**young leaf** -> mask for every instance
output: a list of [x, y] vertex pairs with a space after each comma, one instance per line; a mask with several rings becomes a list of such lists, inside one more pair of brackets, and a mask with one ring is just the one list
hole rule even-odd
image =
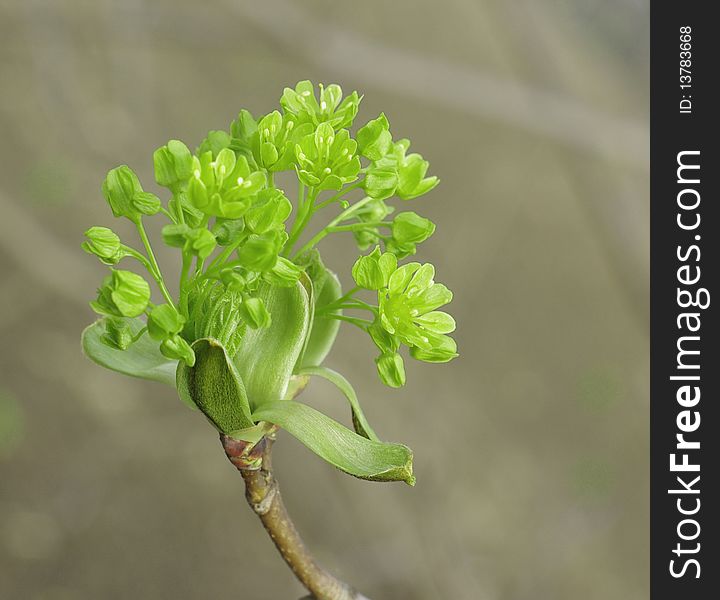
[[255, 408], [272, 401], [280, 400], [286, 393], [289, 381], [303, 345], [309, 324], [309, 302], [307, 293], [302, 285], [298, 282], [292, 287], [284, 287], [272, 286], [263, 282], [259, 286], [255, 296], [261, 300], [272, 318], [269, 327], [254, 329], [248, 329], [245, 333], [234, 361], [245, 385], [250, 403]]
[[[312, 320], [312, 327], [301, 361], [301, 367], [313, 367], [321, 364], [332, 348], [340, 326], [340, 321], [327, 316], [315, 315]], [[312, 282], [315, 295], [314, 302], [315, 311], [339, 299], [342, 295], [341, 285], [336, 274], [320, 265], [324, 272], [323, 276], [317, 276]], [[342, 312], [339, 308], [334, 314], [339, 314]]]
[[324, 367], [309, 367], [301, 370], [298, 375], [318, 376], [323, 378], [335, 385], [346, 397], [351, 407], [353, 425], [356, 432], [366, 438], [375, 441], [379, 441], [379, 439], [367, 421], [357, 398], [355, 391], [347, 379], [339, 373], [328, 368]]
[[[142, 335], [124, 351], [110, 345], [103, 339], [107, 332], [108, 318], [103, 318], [88, 326], [82, 333], [82, 347], [86, 356], [97, 364], [111, 370], [130, 376], [157, 381], [175, 387], [175, 373], [178, 361], [170, 360], [161, 354], [156, 343], [147, 335]], [[131, 332], [134, 337], [144, 328], [144, 323], [140, 318], [126, 320]]]
[[412, 451], [402, 444], [386, 443], [368, 439], [351, 431], [339, 423], [310, 407], [295, 401], [278, 401], [265, 404], [253, 413], [253, 419], [271, 422], [286, 430], [319, 456], [337, 468], [358, 478], [376, 481], [403, 481], [414, 486], [415, 479], [412, 473]]
[[176, 378], [179, 396], [186, 402], [195, 404], [221, 432], [226, 433], [254, 426], [250, 414], [250, 409], [244, 385], [241, 378], [223, 346], [216, 339], [204, 338], [196, 341], [191, 345], [196, 357], [194, 366], [190, 367], [183, 362], [178, 365]]

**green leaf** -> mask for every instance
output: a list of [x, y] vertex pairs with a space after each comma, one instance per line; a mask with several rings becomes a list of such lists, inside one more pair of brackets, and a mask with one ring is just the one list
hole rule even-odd
[[[104, 338], [108, 333], [106, 318], [102, 318], [89, 326], [82, 333], [82, 345], [83, 351], [88, 358], [99, 365], [122, 374], [144, 379], [153, 380], [175, 387], [175, 374], [177, 362], [169, 360], [161, 354], [156, 343], [146, 334], [141, 336], [125, 350], [121, 350], [108, 345]], [[137, 336], [145, 326], [140, 318], [126, 320], [133, 336]]]
[[309, 325], [310, 311], [308, 294], [299, 281], [293, 287], [278, 287], [262, 282], [254, 296], [261, 300], [272, 318], [269, 327], [254, 329], [248, 329], [243, 336], [234, 362], [243, 381], [252, 407], [256, 408], [268, 402], [279, 400], [285, 396], [290, 378], [306, 337]]
[[414, 485], [415, 479], [412, 473], [412, 452], [406, 445], [386, 443], [368, 439], [351, 431], [339, 423], [310, 407], [295, 401], [275, 401], [262, 406], [253, 413], [253, 419], [272, 422], [286, 430], [319, 456], [337, 468], [358, 478], [377, 481], [404, 481], [410, 485]]
[[186, 402], [195, 404], [216, 427], [224, 433], [252, 427], [254, 424], [250, 416], [250, 407], [243, 381], [225, 349], [216, 339], [204, 338], [195, 341], [192, 346], [195, 356], [195, 364], [191, 368], [184, 363], [178, 364], [176, 379], [179, 396]]
[[350, 405], [352, 413], [352, 419], [354, 428], [357, 433], [368, 439], [379, 441], [379, 439], [367, 421], [357, 398], [357, 396], [352, 386], [346, 378], [339, 373], [326, 367], [309, 367], [301, 370], [298, 375], [318, 376], [325, 379], [335, 385], [346, 397]]
[[[311, 329], [300, 363], [300, 367], [314, 367], [322, 364], [334, 344], [340, 325], [340, 321], [329, 316], [313, 315]], [[325, 268], [318, 258], [318, 264], [307, 271], [311, 279], [314, 292], [314, 312], [342, 297], [342, 290], [340, 282], [336, 274]], [[339, 309], [333, 314], [340, 314], [343, 312]]]

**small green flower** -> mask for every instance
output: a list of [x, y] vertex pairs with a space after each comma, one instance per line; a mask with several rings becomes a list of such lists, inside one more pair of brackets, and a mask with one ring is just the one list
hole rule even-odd
[[342, 129], [336, 133], [332, 126], [328, 123], [321, 123], [314, 132], [304, 137], [296, 147], [296, 155], [298, 166], [298, 177], [305, 185], [314, 187], [320, 190], [340, 190], [342, 186], [356, 180], [361, 167], [360, 160], [356, 154], [357, 142], [350, 138], [350, 134], [346, 129]]
[[279, 102], [286, 112], [297, 116], [300, 122], [309, 122], [316, 126], [322, 123], [327, 123], [335, 129], [340, 129], [349, 127], [356, 116], [361, 99], [355, 91], [342, 101], [342, 89], [336, 84], [332, 84], [326, 87], [319, 83], [319, 101], [316, 96], [313, 84], [308, 80], [298, 82], [294, 90], [286, 87]]
[[409, 140], [403, 139], [394, 144], [394, 156], [397, 163], [398, 179], [398, 183], [397, 194], [401, 199], [408, 200], [424, 194], [430, 191], [439, 183], [439, 179], [434, 176], [425, 178], [429, 165], [428, 161], [424, 160], [420, 154], [415, 153], [405, 156], [410, 144]]
[[257, 124], [257, 129], [252, 139], [252, 149], [254, 157], [258, 165], [272, 172], [289, 169], [295, 160], [295, 149], [298, 141], [313, 131], [312, 123], [299, 123], [297, 117], [289, 112], [282, 116], [279, 111], [274, 111], [261, 119]]
[[452, 317], [446, 313], [434, 310], [452, 301], [452, 293], [444, 285], [433, 282], [434, 268], [432, 264], [409, 263], [397, 269], [391, 276], [387, 287], [378, 293], [380, 324], [389, 334], [394, 335], [409, 347], [416, 347], [424, 351], [430, 351], [446, 343], [445, 334], [455, 331], [455, 323]]
[[207, 151], [193, 159], [193, 172], [188, 189], [188, 198], [192, 205], [207, 215], [233, 219], [243, 216], [252, 203], [251, 197], [256, 194], [265, 186], [266, 177], [263, 171], [252, 171], [245, 156], [236, 157], [235, 152], [224, 147], [213, 160], [212, 151]]
[[135, 317], [141, 315], [147, 307], [150, 300], [150, 289], [148, 284], [141, 276], [129, 271], [121, 270], [111, 270], [111, 274], [105, 278], [101, 287], [98, 291], [98, 299], [91, 303], [91, 307], [99, 314], [120, 317]]
[[357, 260], [352, 269], [352, 274], [353, 278], [359, 287], [370, 290], [379, 290], [387, 286], [391, 275], [397, 268], [397, 257], [390, 252], [381, 253], [378, 246], [368, 256], [362, 256]]

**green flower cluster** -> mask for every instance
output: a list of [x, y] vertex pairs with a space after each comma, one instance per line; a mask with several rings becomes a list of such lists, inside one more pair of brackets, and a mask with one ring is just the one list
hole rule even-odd
[[376, 360], [379, 376], [386, 385], [397, 387], [404, 385], [406, 380], [403, 360], [398, 351], [401, 345], [408, 346], [411, 357], [425, 362], [438, 363], [447, 362], [458, 356], [455, 341], [447, 335], [455, 330], [455, 321], [449, 314], [436, 310], [452, 300], [452, 294], [446, 286], [434, 282], [434, 265], [411, 262], [398, 268], [397, 257], [391, 252], [381, 253], [378, 246], [369, 255], [360, 257], [353, 266], [352, 275], [359, 288], [377, 291], [377, 306], [366, 304], [362, 307], [374, 313], [374, 321], [365, 327], [381, 353]]
[[[305, 80], [282, 93], [279, 109], [258, 117], [243, 109], [226, 130], [210, 131], [193, 152], [180, 140], [171, 140], [153, 153], [155, 182], [167, 191], [167, 200], [145, 190], [135, 172], [125, 164], [109, 171], [101, 190], [114, 216], [130, 220], [138, 231], [139, 247], [124, 243], [110, 228], [89, 227], [82, 248], [111, 269], [90, 306], [103, 318], [85, 334], [85, 351], [101, 365], [132, 375], [177, 383], [181, 398], [200, 408], [220, 431], [256, 428], [254, 413], [284, 399], [298, 379], [318, 372], [342, 321], [363, 328], [380, 351], [376, 362], [381, 381], [395, 388], [406, 383], [401, 347], [406, 345], [412, 358], [428, 362], [445, 362], [457, 356], [455, 343], [448, 335], [456, 325], [451, 317], [437, 309], [452, 300], [449, 289], [433, 282], [434, 267], [413, 262], [399, 266], [398, 261], [415, 254], [418, 245], [433, 235], [435, 224], [412, 211], [395, 212], [392, 201], [408, 201], [429, 192], [439, 183], [437, 177], [427, 175], [428, 162], [409, 150], [407, 139], [394, 140], [387, 117], [383, 113], [352, 132], [361, 99], [356, 91], [345, 97], [337, 84], [317, 87]], [[348, 231], [362, 251], [374, 246], [372, 253], [360, 257], [351, 271], [357, 286], [343, 295], [338, 278], [324, 266], [316, 247], [328, 235]], [[147, 217], [163, 219], [161, 242], [179, 252], [179, 280], [172, 286], [164, 276], [145, 228]], [[276, 173], [292, 173], [297, 179], [297, 194], [292, 201], [275, 182]], [[226, 398], [220, 403], [206, 399], [203, 385], [212, 379], [214, 393], [223, 388]], [[117, 266], [127, 259], [144, 268], [149, 277]], [[308, 234], [316, 216], [334, 212], [322, 225]], [[365, 289], [375, 292], [378, 300], [371, 304], [359, 297]], [[346, 390], [348, 385], [337, 373], [330, 378]], [[370, 312], [368, 320], [347, 313], [356, 310]], [[160, 297], [154, 298], [149, 282], [153, 280]]]

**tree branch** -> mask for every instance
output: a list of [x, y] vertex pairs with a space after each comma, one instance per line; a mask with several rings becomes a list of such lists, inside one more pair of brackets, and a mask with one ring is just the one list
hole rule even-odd
[[273, 473], [271, 453], [275, 433], [267, 435], [255, 445], [233, 439], [221, 434], [220, 438], [228, 458], [239, 470], [246, 484], [246, 499], [252, 510], [256, 513], [285, 561], [299, 580], [311, 594], [311, 600], [368, 600], [345, 583], [337, 579], [317, 564], [302, 540], [283, 503], [277, 483]]

